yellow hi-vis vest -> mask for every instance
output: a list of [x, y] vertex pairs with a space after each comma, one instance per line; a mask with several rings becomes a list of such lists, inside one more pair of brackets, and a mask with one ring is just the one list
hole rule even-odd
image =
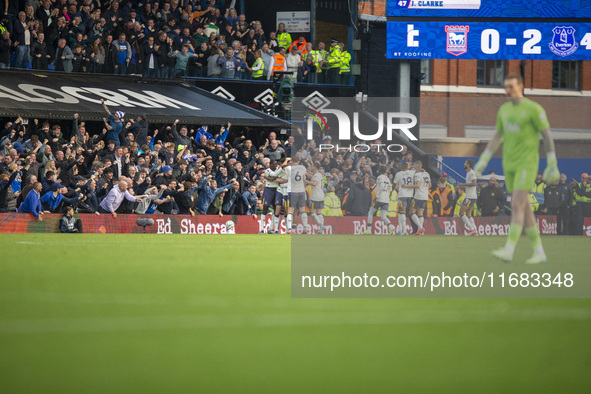
[[[398, 193], [394, 190], [390, 193], [389, 200], [387, 213], [387, 217], [397, 217], [398, 215]], [[380, 216], [381, 215], [381, 211], [379, 208], [377, 212], [376, 211], [376, 216]]]
[[292, 41], [291, 35], [286, 32], [282, 32], [284, 33], [278, 33], [276, 36], [277, 42], [280, 47], [284, 47], [287, 51], [291, 45]]
[[459, 217], [460, 209], [461, 206], [463, 201], [465, 198], [466, 194], [464, 192], [458, 199], [454, 208], [454, 215], [455, 217]]
[[262, 67], [260, 69], [252, 71], [252, 77], [255, 78], [259, 78], [263, 76], [264, 72], [264, 64], [262, 60], [262, 58], [258, 57], [260, 58], [256, 59], [253, 65], [253, 68], [258, 66]]
[[531, 208], [533, 212], [537, 212], [538, 209], [540, 204], [537, 199], [535, 195], [531, 193], [528, 194], [529, 198], [529, 201]]
[[530, 188], [529, 193], [535, 195], [533, 196], [537, 199], [538, 205], [543, 204], [544, 204], [544, 198], [545, 200], [544, 192], [546, 185], [546, 184], [542, 182], [539, 184], [535, 184]]
[[302, 60], [307, 61], [307, 57], [311, 56], [312, 58], [313, 63], [316, 65], [317, 69], [316, 73], [321, 73], [322, 71], [321, 70], [320, 63], [323, 59], [323, 56], [321, 52], [317, 50], [313, 50], [310, 52], [305, 54], [304, 59]]
[[322, 213], [325, 216], [329, 216], [334, 217], [343, 216], [343, 212], [342, 212], [340, 199], [336, 195], [334, 192], [329, 192], [326, 196], [324, 200], [324, 207]]
[[349, 52], [345, 51], [343, 51], [341, 57], [341, 62], [340, 73], [347, 73], [351, 71], [350, 66], [351, 56]]
[[[577, 189], [575, 189], [573, 195], [574, 193], [574, 198], [573, 205], [576, 205], [577, 202], [584, 203], [591, 203], [591, 198], [584, 195], [580, 195], [577, 193]], [[579, 182], [578, 185], [582, 193], [588, 192], [591, 191], [591, 183], [588, 183], [586, 186], [581, 183], [583, 182]]]
[[334, 45], [336, 46], [332, 47], [326, 58], [326, 59], [328, 63], [327, 69], [340, 68], [341, 66], [341, 51], [339, 45]]

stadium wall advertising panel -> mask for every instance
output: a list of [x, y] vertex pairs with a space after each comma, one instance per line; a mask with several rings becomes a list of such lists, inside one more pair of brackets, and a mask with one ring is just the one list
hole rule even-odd
[[[254, 220], [252, 216], [207, 216], [165, 215], [120, 215], [115, 218], [109, 215], [80, 214], [75, 217], [81, 219], [85, 233], [144, 233], [144, 228], [135, 224], [138, 218], [150, 217], [154, 219], [154, 225], [146, 228], [146, 233], [165, 234], [227, 234], [225, 223], [230, 219], [235, 223], [235, 233], [240, 234], [255, 234], [259, 231], [258, 220]], [[62, 216], [57, 214], [46, 214], [43, 221], [38, 221], [30, 214], [7, 213], [0, 215], [0, 233], [54, 233], [59, 232], [59, 222]], [[361, 235], [367, 228], [367, 217], [348, 217], [325, 217], [325, 234]], [[425, 218], [425, 233], [429, 235], [464, 235], [465, 231], [463, 222], [458, 217], [448, 218]], [[497, 217], [480, 217], [475, 220], [480, 235], [507, 235], [510, 217], [506, 216]], [[538, 225], [541, 235], [557, 235], [556, 216], [538, 216]], [[382, 221], [374, 221], [374, 234], [379, 235], [387, 233], [386, 228], [381, 227]], [[585, 218], [585, 235], [591, 236], [591, 218]], [[280, 233], [285, 234], [286, 230], [285, 219], [280, 222]], [[303, 224], [299, 223], [296, 228], [296, 234], [302, 234], [304, 230]], [[268, 230], [271, 226], [270, 215], [264, 229]], [[318, 231], [317, 225], [313, 225], [310, 229], [314, 232]], [[406, 225], [411, 231], [410, 222]]]
[[34, 73], [3, 71], [0, 75], [0, 116], [45, 117], [49, 119], [71, 119], [73, 113], [79, 113], [82, 118], [89, 120], [101, 120], [106, 116], [100, 100], [103, 98], [112, 111], [120, 110], [126, 113], [127, 117], [143, 114], [147, 116], [150, 122], [172, 122], [176, 119], [189, 123], [212, 124], [223, 124], [229, 121], [236, 125], [270, 127], [288, 127], [289, 123], [249, 107], [196, 87], [189, 83], [156, 80], [148, 81], [133, 77], [102, 76], [97, 74], [85, 74], [42, 72], [38, 71]]

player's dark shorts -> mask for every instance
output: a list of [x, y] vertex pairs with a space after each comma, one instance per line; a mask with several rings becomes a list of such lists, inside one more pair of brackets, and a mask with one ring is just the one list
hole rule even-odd
[[462, 205], [467, 207], [469, 209], [474, 207], [477, 201], [476, 199], [472, 199], [464, 198], [463, 202], [462, 200]]
[[[287, 209], [288, 208], [291, 206], [291, 193], [286, 193], [288, 194], [282, 195], [282, 206]], [[278, 202], [277, 205], [279, 205]]]
[[271, 206], [275, 205], [276, 198], [277, 194], [277, 189], [275, 188], [271, 188], [265, 187], [263, 193], [262, 201], [264, 206]]
[[290, 206], [292, 207], [299, 208], [304, 208], [306, 205], [306, 193], [304, 192], [290, 192], [289, 195]]
[[323, 209], [324, 207], [324, 201], [311, 201], [311, 209], [314, 210]]
[[378, 202], [377, 201], [372, 204], [373, 208], [377, 210], [388, 211], [389, 205], [389, 203], [386, 203]]
[[411, 205], [411, 207], [418, 210], [419, 209], [425, 209], [427, 205], [427, 200], [421, 200], [413, 199]]
[[275, 199], [275, 205], [278, 206], [282, 206], [284, 201], [284, 196], [281, 192], [277, 191]]
[[412, 198], [413, 197], [399, 197], [398, 199], [400, 207], [400, 211], [403, 212], [404, 212], [409, 205]]

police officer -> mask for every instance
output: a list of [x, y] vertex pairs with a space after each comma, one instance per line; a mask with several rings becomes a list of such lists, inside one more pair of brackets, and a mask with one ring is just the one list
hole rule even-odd
[[341, 57], [341, 52], [339, 44], [338, 46], [339, 41], [335, 38], [331, 38], [331, 45], [330, 50], [326, 57], [327, 65], [327, 84], [336, 84], [340, 83]]
[[285, 31], [285, 27], [284, 23], [280, 23], [278, 26], [278, 30], [276, 34], [276, 37], [279, 47], [282, 47], [286, 49], [286, 51], [288, 50], [292, 43], [292, 39], [290, 34]]
[[341, 55], [340, 78], [340, 83], [346, 85], [349, 83], [349, 78], [351, 69], [350, 68], [351, 54], [348, 52], [346, 50], [343, 42], [339, 42], [339, 46], [341, 51]]

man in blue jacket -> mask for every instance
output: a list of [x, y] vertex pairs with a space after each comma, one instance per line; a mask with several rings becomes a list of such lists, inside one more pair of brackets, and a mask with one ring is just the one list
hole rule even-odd
[[52, 186], [52, 191], [49, 191], [42, 196], [41, 200], [44, 210], [49, 211], [53, 213], [59, 213], [63, 212], [63, 204], [72, 205], [77, 202], [79, 198], [77, 195], [73, 198], [69, 198], [65, 197], [63, 193], [67, 192], [67, 188], [59, 183], [54, 183]]
[[25, 199], [19, 208], [19, 212], [26, 213], [30, 213], [41, 222], [43, 220], [42, 216], [44, 213], [42, 209], [40, 197], [40, 193], [42, 189], [42, 185], [40, 182], [36, 182], [33, 187], [33, 190], [30, 191]]
[[217, 188], [217, 182], [209, 178], [212, 176], [207, 176], [201, 184], [196, 190], [199, 192], [198, 198], [195, 206], [197, 210], [200, 214], [207, 214], [208, 209], [210, 205], [215, 199], [216, 197], [224, 191], [230, 189], [236, 181], [235, 179], [230, 180], [230, 182], [225, 186], [221, 188]]

